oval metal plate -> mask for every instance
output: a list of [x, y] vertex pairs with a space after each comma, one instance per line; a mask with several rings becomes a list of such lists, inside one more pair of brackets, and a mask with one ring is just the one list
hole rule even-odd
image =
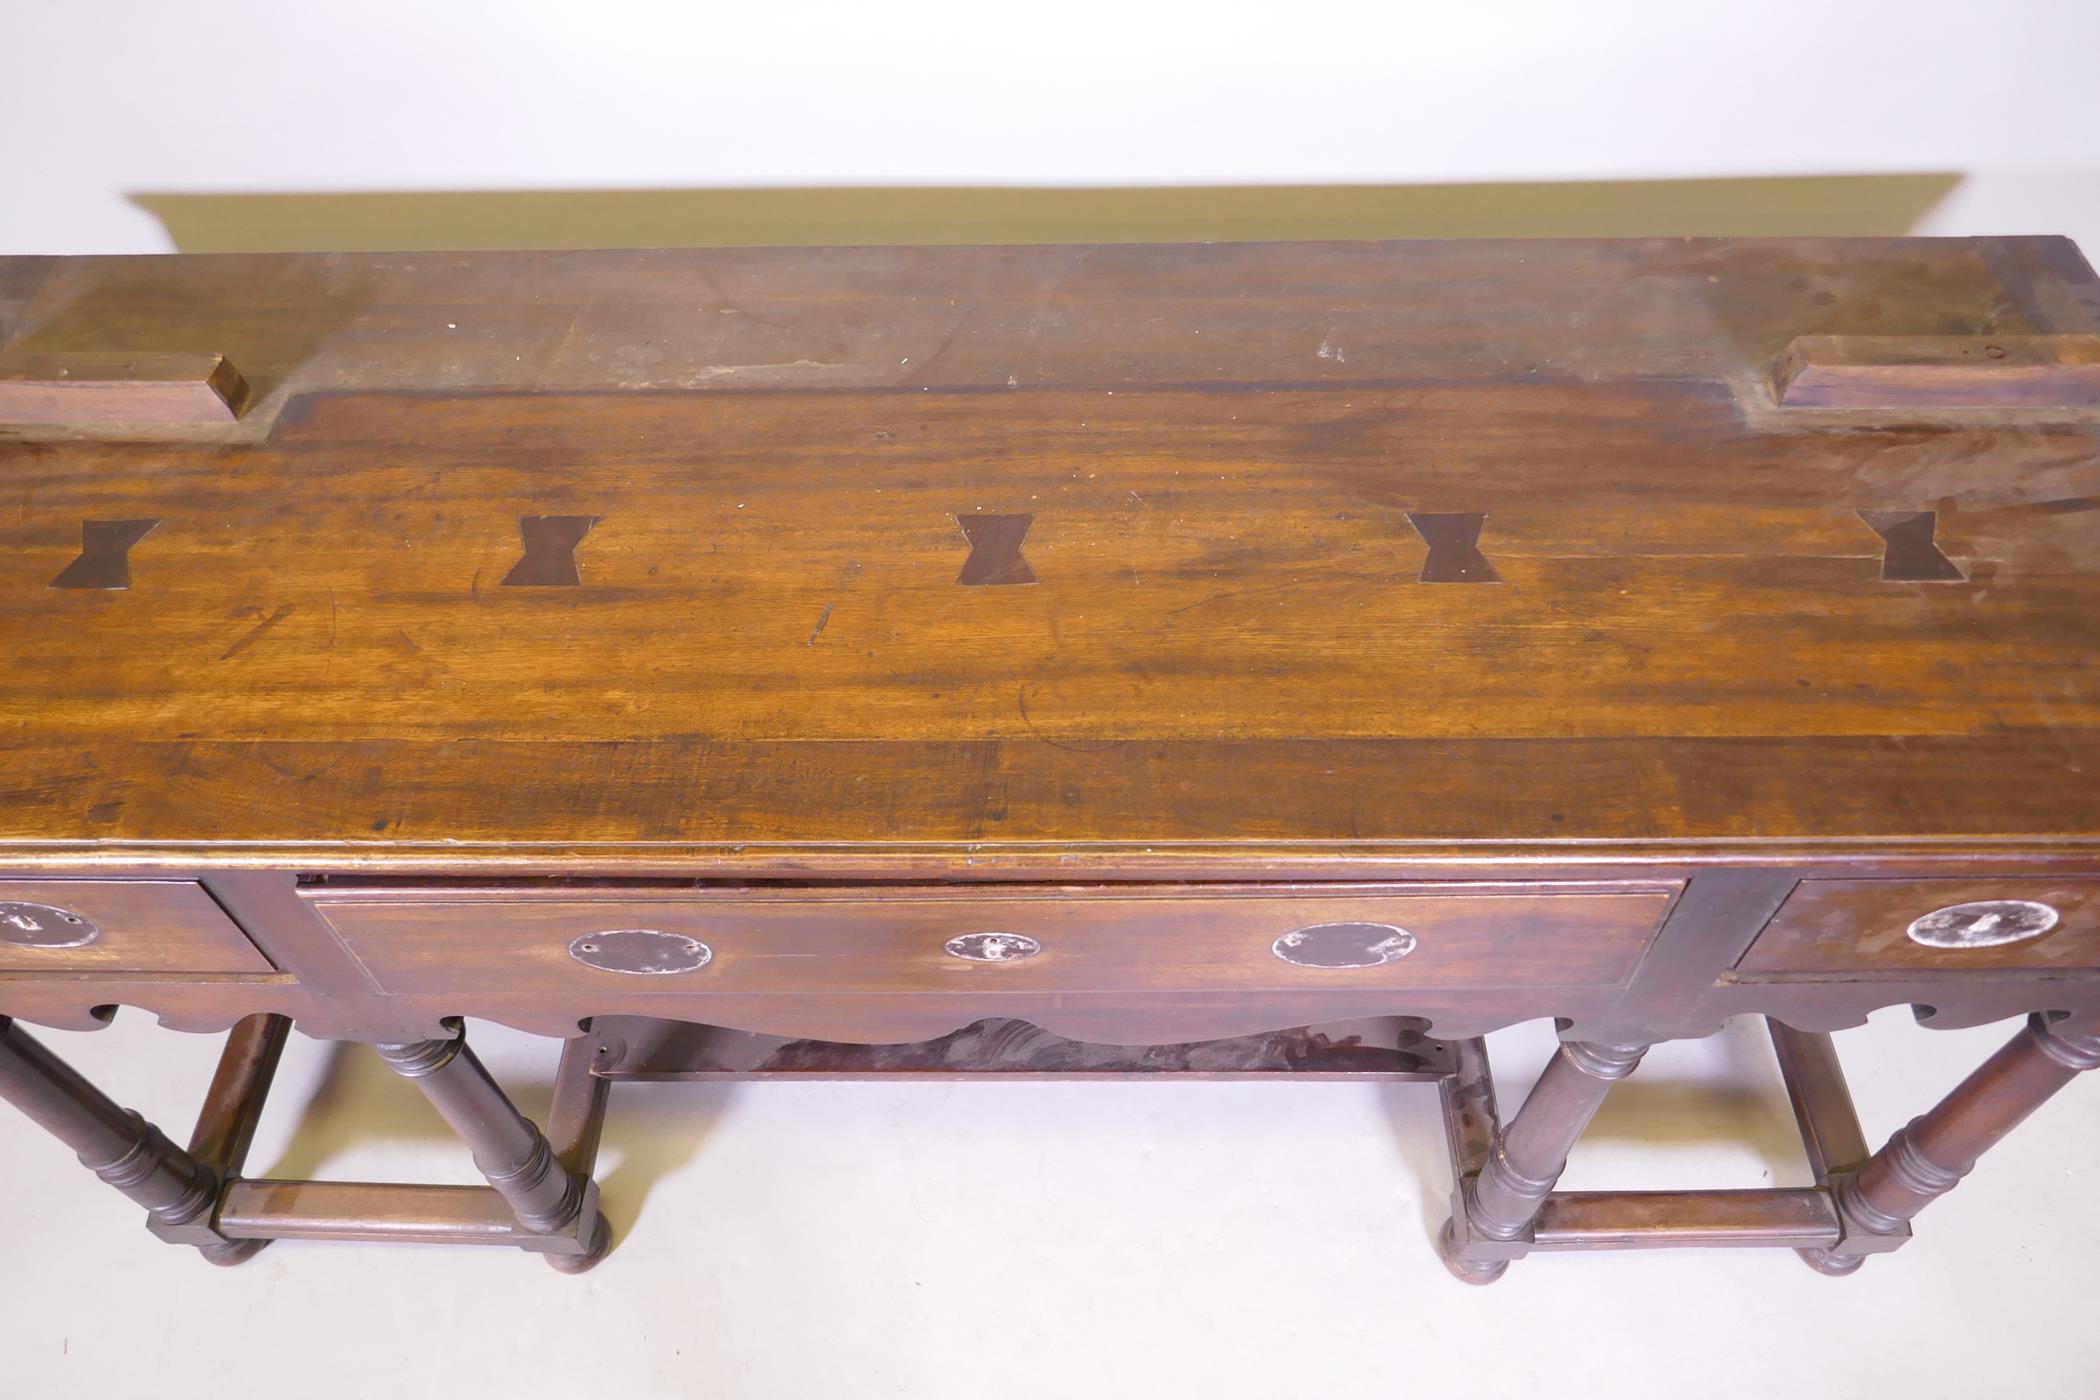
[[1036, 955], [1042, 951], [1042, 945], [1034, 938], [1010, 932], [987, 931], [963, 934], [949, 939], [943, 946], [944, 953], [968, 961], [984, 963], [1003, 963], [1019, 961]]
[[1926, 947], [1960, 950], [2001, 946], [2040, 937], [2053, 929], [2059, 921], [2059, 912], [2048, 904], [2024, 900], [1987, 900], [1950, 905], [1922, 916], [1907, 926], [1908, 937]]
[[83, 914], [53, 906], [24, 902], [0, 902], [0, 941], [16, 946], [47, 949], [81, 948], [99, 937], [100, 928]]
[[1340, 922], [1307, 926], [1282, 935], [1271, 947], [1277, 958], [1301, 967], [1328, 969], [1368, 968], [1396, 961], [1414, 951], [1419, 941], [1413, 933], [1397, 926], [1363, 922]]
[[701, 970], [712, 960], [712, 950], [706, 944], [690, 936], [652, 929], [616, 929], [584, 934], [569, 942], [568, 953], [575, 961], [597, 970], [632, 975], [659, 976], [683, 974]]

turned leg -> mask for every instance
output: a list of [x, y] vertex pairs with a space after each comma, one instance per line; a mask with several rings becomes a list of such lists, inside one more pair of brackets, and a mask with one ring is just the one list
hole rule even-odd
[[[262, 1014], [244, 1018], [230, 1032], [187, 1147], [190, 1153], [205, 1165], [222, 1186], [240, 1177], [291, 1029], [291, 1019], [280, 1015]], [[263, 1239], [192, 1240], [185, 1234], [175, 1241], [197, 1243], [205, 1259], [227, 1267], [246, 1261], [269, 1243]]]
[[1856, 1172], [1839, 1179], [1835, 1193], [1845, 1237], [1826, 1250], [1803, 1251], [1811, 1266], [1828, 1273], [1850, 1273], [1867, 1254], [1883, 1252], [1900, 1241], [1906, 1223], [1935, 1199], [1952, 1189], [1987, 1151], [2084, 1070], [2100, 1067], [2100, 1032], [2059, 1027], [2036, 1014], [2017, 1035], [1931, 1109], [1902, 1128]]
[[1452, 1272], [1467, 1283], [1490, 1283], [1507, 1269], [1507, 1258], [1468, 1257], [1467, 1238], [1472, 1235], [1503, 1243], [1522, 1240], [1564, 1169], [1569, 1151], [1593, 1118], [1611, 1085], [1631, 1073], [1645, 1052], [1646, 1046], [1616, 1046], [1566, 1040], [1516, 1114], [1498, 1134], [1482, 1168], [1461, 1187], [1458, 1210], [1439, 1236], [1439, 1251]]
[[375, 1046], [376, 1053], [398, 1074], [413, 1081], [471, 1150], [477, 1168], [509, 1205], [524, 1231], [554, 1235], [572, 1230], [586, 1207], [592, 1211], [584, 1254], [548, 1254], [549, 1264], [566, 1272], [579, 1272], [601, 1259], [610, 1242], [609, 1226], [595, 1206], [595, 1193], [586, 1177], [566, 1168], [543, 1133], [516, 1109], [473, 1053], [462, 1032], [449, 1039]]
[[157, 1127], [115, 1103], [10, 1020], [0, 1016], [0, 1095], [75, 1151], [82, 1163], [147, 1211], [155, 1230], [190, 1230], [207, 1253], [226, 1244], [209, 1229], [220, 1186], [211, 1167], [173, 1144]]

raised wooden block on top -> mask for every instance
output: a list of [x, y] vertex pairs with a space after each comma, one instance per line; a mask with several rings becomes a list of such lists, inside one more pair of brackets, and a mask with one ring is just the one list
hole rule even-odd
[[1791, 408], [1953, 410], [1980, 409], [2087, 409], [2100, 405], [2100, 336], [1854, 336], [1804, 336], [1792, 341], [1778, 363], [1777, 380], [1781, 404]]
[[0, 425], [210, 425], [236, 420], [248, 405], [249, 387], [239, 372], [224, 355], [187, 353], [48, 353], [40, 354], [0, 354]]

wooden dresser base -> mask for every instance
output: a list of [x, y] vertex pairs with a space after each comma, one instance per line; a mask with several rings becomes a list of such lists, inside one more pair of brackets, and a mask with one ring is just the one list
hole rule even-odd
[[1436, 1040], [1405, 1017], [1183, 1045], [1115, 1047], [1074, 1042], [1015, 1020], [987, 1020], [922, 1045], [876, 1046], [800, 1041], [636, 1017], [609, 1018], [564, 1043], [546, 1132], [523, 1117], [467, 1047], [462, 1029], [447, 1039], [373, 1047], [394, 1072], [416, 1083], [472, 1151], [488, 1187], [250, 1179], [240, 1173], [292, 1023], [280, 1015], [255, 1015], [232, 1030], [186, 1151], [105, 1096], [12, 1022], [0, 1017], [0, 1094], [77, 1151], [83, 1163], [148, 1210], [148, 1227], [165, 1241], [195, 1245], [213, 1263], [241, 1263], [274, 1238], [508, 1245], [539, 1254], [563, 1273], [591, 1269], [612, 1245], [592, 1175], [612, 1084], [616, 1079], [1288, 1077], [1427, 1081], [1437, 1085], [1456, 1189], [1437, 1249], [1456, 1278], [1484, 1285], [1531, 1251], [1680, 1247], [1791, 1247], [1821, 1273], [1843, 1276], [1909, 1240], [1909, 1219], [1960, 1181], [1980, 1156], [2083, 1070], [2100, 1067], [2100, 1032], [2038, 1015], [1938, 1104], [1896, 1134], [1870, 1156], [1830, 1036], [1767, 1021], [1815, 1180], [1814, 1187], [1707, 1191], [1555, 1191], [1556, 1181], [1611, 1084], [1635, 1071], [1645, 1049], [1566, 1039], [1516, 1114], [1505, 1123], [1498, 1115], [1484, 1039]]
[[507, 1245], [542, 1254], [562, 1272], [583, 1272], [604, 1257], [612, 1242], [592, 1178], [609, 1085], [591, 1074], [587, 1036], [565, 1045], [547, 1134], [520, 1114], [457, 1033], [451, 1039], [374, 1047], [395, 1072], [416, 1082], [470, 1149], [489, 1187], [244, 1179], [240, 1174], [292, 1024], [285, 1016], [246, 1017], [230, 1033], [187, 1150], [174, 1147], [153, 1125], [117, 1106], [11, 1021], [0, 1017], [0, 1095], [78, 1151], [84, 1164], [147, 1208], [149, 1229], [168, 1242], [195, 1245], [214, 1264], [242, 1263], [269, 1241], [280, 1238]]
[[[2100, 1051], [2100, 278], [2067, 239], [1647, 239], [0, 259], [0, 639], [0, 716], [0, 1088], [176, 1239], [229, 1263], [284, 1237], [509, 1243], [573, 1271], [605, 1254], [592, 1151], [617, 1079], [898, 1075], [1386, 1077], [1439, 1085], [1458, 1188], [1441, 1252], [1459, 1277], [1483, 1283], [1532, 1250], [1778, 1244], [1837, 1274], [1905, 1242], [1911, 1218]], [[1815, 1175], [1805, 1189], [1661, 1193], [1558, 1190], [1568, 1151], [1648, 1047], [1770, 1017]], [[458, 1132], [488, 1184], [473, 1188], [248, 1180], [241, 1162], [289, 1021], [314, 1038], [372, 1045]], [[1867, 1150], [1826, 1035], [1901, 1005], [1935, 1028], [2040, 1018], [1878, 1153]], [[232, 1042], [188, 1150], [113, 1103], [11, 1024], [90, 1030], [120, 1006]], [[463, 1043], [469, 1021], [567, 1041], [553, 1117], [528, 1122]], [[1506, 1123], [1495, 1113], [1481, 1035], [1551, 1017], [1562, 1048]]]

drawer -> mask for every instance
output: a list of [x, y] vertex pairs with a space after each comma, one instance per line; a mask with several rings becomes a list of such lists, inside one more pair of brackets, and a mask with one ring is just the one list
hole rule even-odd
[[276, 970], [201, 886], [193, 881], [5, 880], [0, 880], [0, 972], [96, 973], [267, 974]]
[[711, 993], [873, 993], [979, 989], [1037, 993], [1314, 988], [1615, 986], [1627, 981], [1671, 900], [1675, 886], [1571, 885], [748, 888], [710, 890], [309, 888], [307, 896], [382, 990], [398, 992], [691, 991]]
[[2022, 877], [2000, 879], [1802, 880], [1737, 965], [1738, 975], [1816, 977], [1860, 972], [1937, 973], [2100, 970], [2100, 879]]

